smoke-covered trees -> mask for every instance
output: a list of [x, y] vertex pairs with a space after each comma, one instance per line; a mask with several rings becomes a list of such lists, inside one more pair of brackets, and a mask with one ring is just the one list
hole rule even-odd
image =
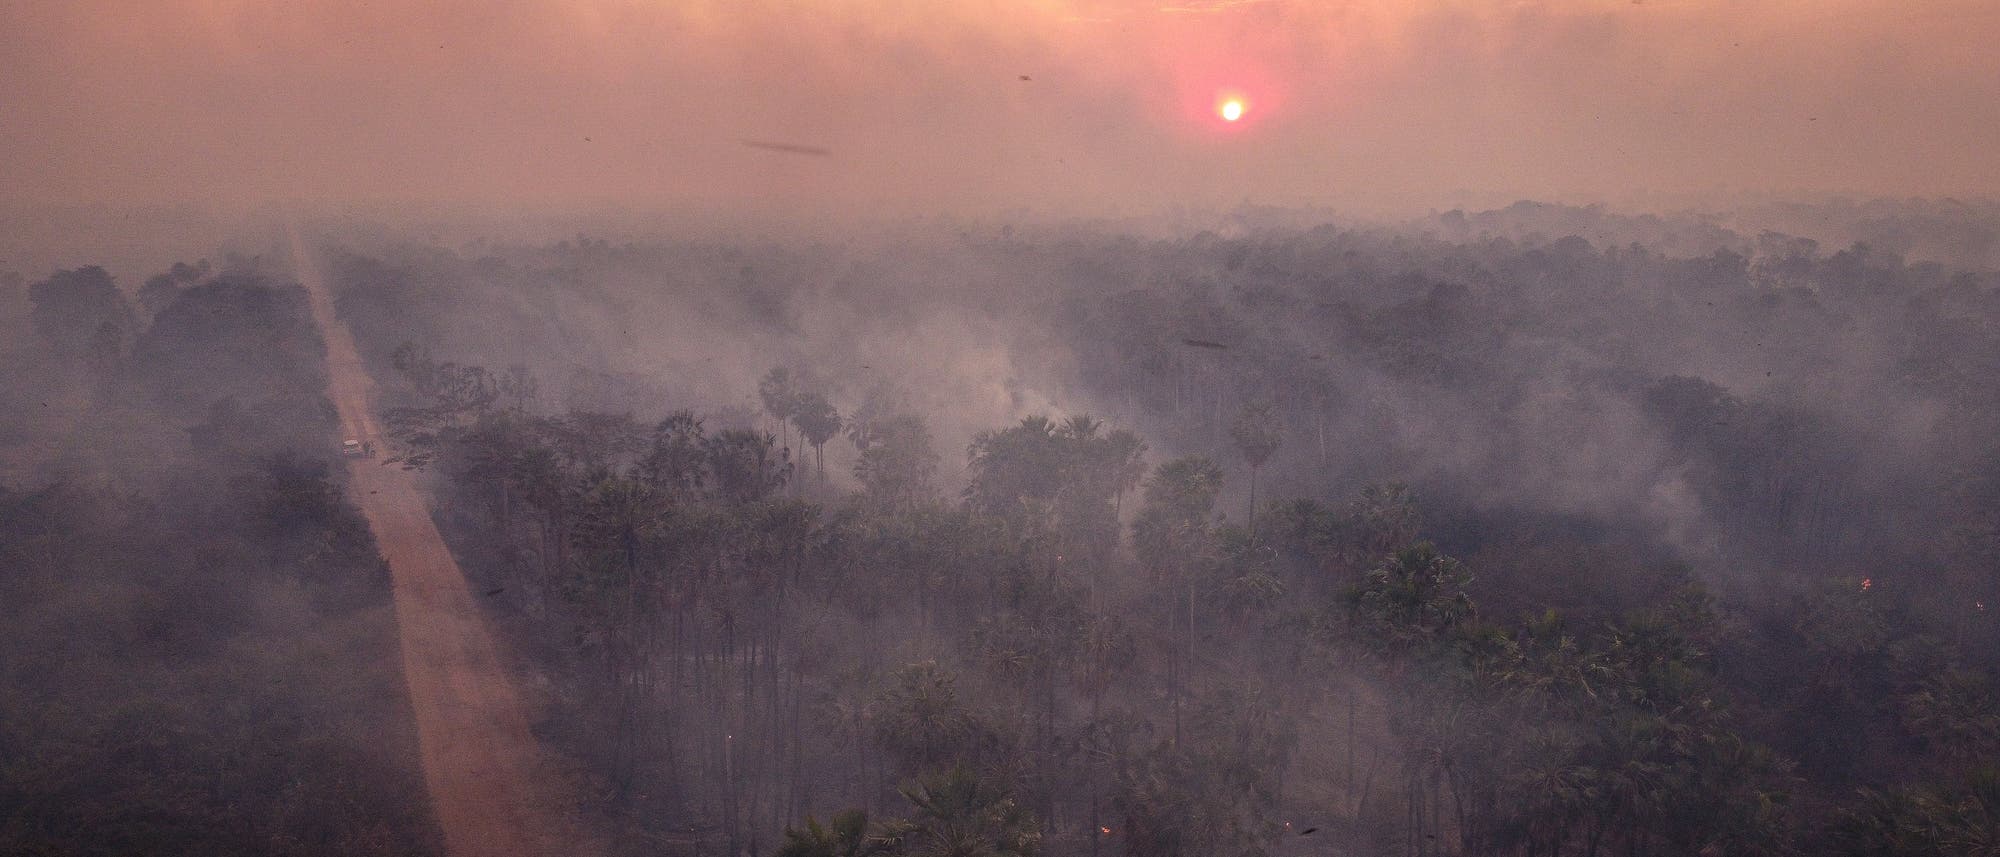
[[779, 365], [771, 369], [758, 384], [758, 394], [766, 413], [779, 421], [782, 432], [788, 430], [790, 423], [800, 410], [800, 391], [790, 369]]
[[[137, 338], [130, 351], [105, 349], [96, 384], [65, 391], [88, 404], [65, 412], [58, 437], [29, 421], [31, 447], [6, 449], [7, 464], [31, 464], [34, 449], [61, 450], [62, 469], [54, 478], [32, 466], [7, 471], [27, 481], [0, 487], [0, 709], [0, 854], [195, 854], [398, 855], [442, 853], [443, 845], [428, 811], [397, 656], [388, 576], [360, 513], [344, 499], [319, 342], [295, 289], [247, 274], [210, 278], [204, 269], [178, 265], [150, 329], [116, 328]], [[107, 275], [83, 268], [41, 283], [38, 323], [51, 338], [4, 343], [15, 366], [72, 369], [74, 337], [127, 318]], [[11, 394], [26, 375], [0, 373], [0, 389]]]
[[859, 451], [853, 473], [863, 486], [864, 494], [882, 508], [911, 510], [934, 498], [937, 458], [929, 428], [921, 416], [899, 412], [893, 415], [857, 420], [850, 425], [849, 437]]
[[824, 445], [838, 435], [846, 424], [829, 398], [825, 385], [814, 373], [778, 366], [772, 368], [758, 383], [758, 393], [765, 412], [780, 422], [782, 448], [789, 454], [790, 444], [784, 432], [795, 426], [801, 442], [812, 447], [816, 457], [816, 471], [824, 485]]
[[1259, 472], [1282, 445], [1283, 431], [1281, 424], [1269, 405], [1265, 404], [1247, 405], [1230, 426], [1230, 435], [1244, 461], [1251, 467], [1246, 517], [1253, 539], [1256, 527], [1256, 486]]
[[825, 480], [824, 451], [825, 444], [839, 434], [845, 424], [839, 412], [823, 393], [815, 391], [801, 395], [797, 412], [793, 417], [804, 440], [815, 452], [817, 473], [823, 485]]
[[[582, 395], [568, 382], [506, 420], [485, 404], [435, 459], [454, 541], [486, 553], [495, 609], [552, 664], [585, 663], [553, 722], [587, 724], [561, 740], [619, 785], [617, 814], [649, 839], [714, 850], [766, 849], [787, 826], [811, 849], [891, 848], [880, 832], [913, 809], [897, 788], [958, 766], [1035, 816], [1045, 854], [1286, 853], [1305, 847], [1357, 853], [1543, 855], [1881, 853], [1862, 833], [1912, 824], [1974, 831], [1992, 639], [1996, 408], [1978, 368], [1994, 354], [1992, 276], [1927, 269], [1872, 251], [1829, 255], [1794, 240], [1739, 241], [1713, 225], [1578, 217], [1615, 238], [1538, 235], [1508, 218], [1565, 214], [1528, 209], [1398, 229], [1266, 230], [1147, 240], [1081, 231], [996, 245], [971, 232], [933, 246], [770, 252], [750, 273], [741, 250], [524, 248], [415, 266], [499, 306], [561, 282], [550, 325], [517, 329], [620, 383]], [[781, 428], [757, 474], [783, 469], [786, 431], [842, 466], [799, 494], [724, 488], [713, 438], [756, 424], [758, 401]], [[641, 361], [591, 343], [587, 309], [692, 312], [730, 336], [652, 349]], [[966, 311], [1001, 332], [983, 343], [923, 339], [921, 357], [897, 361], [899, 336]], [[615, 453], [558, 423], [630, 406], [632, 435]], [[852, 309], [800, 317], [740, 307], [729, 290], [752, 279], [758, 292]], [[859, 836], [800, 824], [852, 806], [868, 812]], [[977, 268], [1017, 290], [952, 286]], [[670, 275], [680, 291], [624, 290]]]
[[28, 287], [33, 306], [31, 318], [34, 329], [56, 353], [75, 358], [114, 359], [136, 330], [131, 309], [109, 274], [99, 266], [85, 267], [61, 271]]
[[1022, 533], [1051, 538], [1055, 553], [1098, 565], [1106, 562], [1118, 536], [1118, 498], [1135, 484], [1145, 447], [1130, 431], [1104, 432], [1101, 422], [1083, 414], [1059, 422], [1035, 414], [1006, 429], [982, 432], [974, 437], [968, 453], [971, 475], [963, 496], [969, 510], [1010, 523]]
[[1144, 504], [1134, 524], [1133, 543], [1137, 557], [1145, 566], [1170, 576], [1190, 562], [1198, 562], [1213, 549], [1209, 539], [1213, 508], [1223, 481], [1223, 470], [1203, 456], [1186, 456], [1162, 463], [1146, 483]]
[[174, 301], [182, 289], [195, 285], [208, 277], [211, 270], [209, 262], [205, 258], [194, 265], [177, 262], [167, 272], [148, 278], [135, 296], [146, 317], [150, 318], [156, 316]]
[[917, 857], [1036, 857], [1042, 833], [1037, 821], [1000, 790], [982, 781], [965, 767], [955, 767], [941, 775], [931, 775], [901, 790], [914, 810], [910, 817], [887, 825], [885, 836], [895, 843], [896, 853]]
[[144, 404], [181, 416], [196, 416], [218, 399], [232, 395], [243, 402], [270, 402], [270, 407], [297, 411], [288, 421], [307, 419], [323, 425], [331, 419], [324, 403], [325, 371], [322, 361], [323, 347], [307, 313], [303, 289], [249, 274], [231, 272], [182, 290], [172, 304], [160, 311], [132, 345], [129, 360], [121, 367], [117, 383], [120, 400]]
[[1396, 550], [1366, 573], [1350, 594], [1365, 625], [1360, 631], [1365, 639], [1394, 651], [1430, 644], [1473, 619], [1473, 604], [1467, 590], [1474, 577], [1459, 560], [1439, 554], [1435, 547], [1425, 542]]
[[780, 489], [791, 479], [794, 467], [782, 451], [774, 449], [774, 439], [750, 430], [727, 429], [704, 439], [704, 449], [708, 457], [709, 471], [716, 489], [723, 497], [736, 502], [751, 502], [763, 499]]

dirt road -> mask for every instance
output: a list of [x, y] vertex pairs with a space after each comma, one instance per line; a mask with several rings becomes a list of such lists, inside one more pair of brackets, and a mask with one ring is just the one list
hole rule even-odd
[[[414, 710], [425, 779], [450, 857], [550, 857], [587, 854], [594, 849], [581, 842], [528, 723], [521, 697], [498, 657], [496, 646], [464, 577], [437, 530], [411, 473], [375, 458], [348, 460], [352, 497], [366, 517], [392, 572], [404, 672]], [[304, 241], [294, 229], [290, 237], [298, 277], [310, 293], [312, 312], [326, 342], [332, 397], [347, 437], [383, 444], [370, 408], [372, 386], [347, 327], [335, 317], [329, 292]]]

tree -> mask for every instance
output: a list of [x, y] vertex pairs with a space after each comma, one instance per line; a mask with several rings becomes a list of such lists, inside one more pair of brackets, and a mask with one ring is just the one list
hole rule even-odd
[[35, 283], [30, 287], [31, 319], [34, 328], [57, 353], [73, 357], [87, 355], [103, 349], [106, 339], [119, 348], [134, 330], [132, 311], [109, 274], [99, 266], [87, 266], [81, 268], [59, 271], [46, 280]]
[[892, 852], [893, 843], [881, 837], [869, 835], [867, 814], [858, 808], [835, 814], [826, 827], [809, 815], [804, 829], [786, 828], [784, 842], [775, 853], [775, 857], [868, 857]]
[[1056, 431], [1061, 469], [1052, 505], [1059, 541], [1056, 547], [1060, 555], [1088, 561], [1091, 567], [1100, 567], [1108, 562], [1119, 538], [1119, 497], [1134, 484], [1135, 473], [1143, 476], [1144, 442], [1128, 430], [1104, 431], [1104, 423], [1087, 415], [1076, 415], [1061, 423]]
[[518, 364], [509, 366], [504, 374], [497, 381], [499, 393], [508, 403], [509, 409], [518, 414], [527, 413], [539, 398], [540, 389], [538, 380], [526, 367]]
[[1093, 617], [1085, 609], [1086, 593], [1079, 587], [1066, 585], [1061, 577], [1026, 579], [1015, 586], [1014, 610], [978, 621], [972, 634], [973, 646], [990, 669], [1017, 687], [1023, 695], [1024, 710], [1039, 709], [1040, 780], [1038, 787], [1045, 811], [1050, 810], [1057, 788], [1056, 760], [1061, 754], [1057, 746], [1058, 679], [1072, 668], [1083, 655]]
[[1064, 467], [1064, 443], [1058, 432], [1058, 425], [1045, 416], [1032, 415], [1005, 429], [984, 431], [976, 435], [968, 451], [971, 476], [964, 493], [968, 506], [976, 512], [1017, 522], [1031, 510], [1052, 500], [1061, 486]]
[[1116, 546], [1118, 523], [1114, 499], [1129, 483], [1145, 444], [1128, 432], [1102, 433], [1103, 422], [1079, 414], [1057, 423], [1042, 415], [1033, 415], [1008, 428], [978, 433], [968, 451], [971, 477], [964, 494], [969, 510], [1004, 520], [1021, 531], [1047, 534], [1054, 554], [1101, 565]]
[[1952, 769], [1971, 770], [2000, 758], [2000, 693], [1996, 693], [1991, 678], [1983, 672], [1953, 667], [1928, 677], [1904, 701], [1904, 722], [1907, 729], [1924, 740], [1934, 754]]
[[843, 425], [841, 415], [822, 393], [814, 391], [802, 394], [798, 399], [794, 419], [804, 439], [815, 450], [817, 471], [823, 485], [825, 479], [824, 456], [824, 444], [838, 434]]
[[22, 326], [27, 323], [30, 315], [29, 304], [23, 278], [19, 273], [8, 270], [0, 270], [0, 337], [5, 337], [8, 342], [26, 340], [29, 335], [29, 328]]
[[745, 429], [729, 429], [704, 438], [703, 446], [714, 487], [721, 497], [731, 502], [746, 503], [764, 499], [784, 486], [794, 469], [786, 453], [774, 450], [774, 440], [768, 435]]
[[501, 380], [481, 366], [434, 360], [429, 349], [413, 342], [403, 342], [391, 355], [391, 364], [418, 395], [428, 401], [426, 406], [389, 409], [384, 415], [392, 433], [419, 447], [436, 444], [438, 433], [453, 430], [478, 419], [503, 397]]
[[1280, 828], [1271, 815], [1275, 807], [1274, 772], [1281, 766], [1287, 743], [1273, 699], [1260, 692], [1226, 685], [1195, 698], [1185, 740], [1162, 742], [1125, 754], [1119, 763], [1114, 804], [1121, 813], [1125, 853], [1134, 857], [1195, 857], [1262, 854]]
[[878, 733], [883, 746], [902, 761], [905, 770], [919, 772], [938, 768], [949, 760], [960, 759], [976, 727], [973, 718], [959, 699], [956, 676], [940, 667], [933, 660], [907, 665], [896, 672], [894, 685], [883, 693], [878, 705]]
[[1348, 503], [1347, 518], [1356, 541], [1352, 548], [1356, 553], [1349, 560], [1364, 563], [1374, 561], [1412, 543], [1420, 530], [1421, 512], [1407, 487], [1400, 483], [1364, 485], [1359, 497]]
[[[1182, 622], [1181, 659], [1185, 665], [1193, 661], [1195, 594], [1196, 582], [1201, 569], [1212, 562], [1216, 551], [1208, 520], [1222, 481], [1222, 469], [1204, 456], [1186, 456], [1161, 464], [1147, 485], [1145, 503], [1134, 525], [1134, 545], [1141, 561], [1163, 582], [1177, 584], [1185, 591], [1186, 608], [1170, 610]], [[1176, 739], [1179, 735], [1185, 668], [1172, 672], [1171, 693]]]
[[1860, 805], [1845, 812], [1833, 834], [1838, 854], [1856, 857], [1986, 857], [2000, 853], [2000, 773], [1989, 770], [1958, 786], [1912, 786], [1881, 791], [1864, 789]]
[[1210, 551], [1209, 520], [1223, 481], [1223, 470], [1206, 456], [1193, 455], [1174, 459], [1158, 465], [1145, 488], [1144, 504], [1134, 524], [1134, 545], [1141, 562], [1157, 572], [1169, 572]]
[[701, 491], [708, 480], [708, 453], [707, 440], [701, 421], [687, 411], [677, 411], [655, 425], [637, 467], [642, 477], [658, 488], [676, 497], [691, 498]]
[[1365, 575], [1362, 582], [1349, 596], [1371, 626], [1368, 636], [1397, 650], [1443, 642], [1445, 635], [1474, 618], [1474, 604], [1466, 591], [1473, 578], [1470, 570], [1457, 560], [1438, 552], [1429, 542], [1421, 542], [1389, 556]]
[[932, 497], [937, 457], [928, 427], [921, 417], [911, 414], [896, 414], [871, 420], [858, 420], [850, 426], [849, 436], [859, 451], [853, 472], [863, 486], [863, 493], [883, 509], [909, 510]]
[[[129, 359], [122, 360], [115, 389], [128, 404], [146, 404], [197, 418], [211, 401], [230, 394], [260, 409], [277, 402], [331, 417], [331, 412], [317, 410], [320, 392], [326, 384], [323, 354], [304, 290], [294, 286], [280, 286], [254, 276], [229, 274], [186, 289], [132, 343]], [[111, 298], [118, 308], [117, 330], [132, 330], [123, 321], [122, 299]], [[109, 330], [99, 344], [108, 347]]]
[[759, 383], [758, 392], [765, 411], [778, 420], [781, 428], [781, 446], [788, 450], [789, 446], [787, 431], [791, 421], [799, 412], [801, 401], [800, 387], [790, 370], [782, 365], [772, 368]]
[[208, 408], [206, 420], [190, 427], [188, 431], [191, 448], [202, 454], [220, 460], [249, 460], [276, 451], [259, 444], [268, 444], [273, 432], [258, 415], [249, 413], [236, 396], [226, 396], [213, 401]]
[[1146, 475], [1145, 456], [1147, 445], [1138, 435], [1128, 430], [1119, 429], [1111, 432], [1105, 437], [1106, 453], [1105, 458], [1111, 469], [1111, 476], [1116, 487], [1115, 511], [1122, 514], [1122, 500], [1124, 495], [1141, 484]]
[[916, 811], [911, 818], [888, 825], [884, 833], [897, 845], [899, 853], [913, 857], [1032, 857], [1038, 852], [1041, 838], [1039, 823], [1001, 790], [983, 783], [961, 764], [942, 774], [927, 777], [900, 790]]
[[1247, 405], [1230, 427], [1230, 434], [1243, 458], [1252, 468], [1249, 493], [1248, 530], [1254, 543], [1256, 529], [1256, 493], [1258, 477], [1261, 468], [1283, 444], [1283, 427], [1271, 407], [1266, 404]]
[[194, 285], [207, 276], [210, 270], [209, 262], [205, 258], [192, 266], [177, 261], [168, 272], [150, 277], [137, 293], [136, 297], [141, 308], [148, 318], [155, 316], [173, 302], [179, 295], [183, 287]]

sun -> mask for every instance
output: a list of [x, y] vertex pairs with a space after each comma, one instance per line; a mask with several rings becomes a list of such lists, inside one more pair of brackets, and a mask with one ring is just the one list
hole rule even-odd
[[1218, 105], [1218, 113], [1223, 120], [1230, 122], [1239, 121], [1244, 115], [1246, 108], [1244, 101], [1240, 98], [1231, 97], [1224, 100]]

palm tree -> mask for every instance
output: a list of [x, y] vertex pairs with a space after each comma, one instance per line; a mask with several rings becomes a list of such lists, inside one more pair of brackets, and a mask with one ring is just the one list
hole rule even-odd
[[[1134, 546], [1140, 560], [1164, 582], [1176, 578], [1185, 587], [1187, 607], [1184, 617], [1182, 657], [1192, 663], [1194, 635], [1195, 584], [1200, 566], [1214, 554], [1214, 540], [1208, 521], [1223, 478], [1221, 468], [1204, 456], [1184, 456], [1161, 464], [1146, 485], [1144, 505], [1134, 524]], [[1176, 671], [1171, 690], [1176, 740], [1179, 735], [1182, 684]]]
[[788, 425], [799, 411], [800, 399], [799, 387], [788, 368], [778, 366], [771, 369], [758, 384], [758, 392], [765, 411], [779, 421], [781, 429], [780, 445], [789, 450]]
[[869, 857], [890, 852], [894, 844], [882, 837], [869, 835], [867, 813], [858, 809], [852, 809], [833, 816], [829, 826], [823, 826], [814, 818], [808, 815], [805, 829], [789, 828], [785, 831], [785, 841], [775, 853], [775, 857]]
[[1967, 855], [1985, 857], [2000, 853], [2000, 775], [1988, 770], [1955, 787], [1913, 786], [1881, 791], [1863, 790], [1860, 806], [1846, 812], [1833, 833], [1838, 854], [1925, 857], [1932, 855]]
[[956, 677], [931, 660], [908, 665], [897, 671], [895, 685], [884, 693], [879, 701], [877, 726], [882, 745], [903, 762], [907, 770], [918, 771], [938, 767], [963, 748], [973, 734], [975, 724], [957, 695]]
[[1114, 483], [1114, 512], [1122, 516], [1122, 497], [1141, 484], [1146, 474], [1145, 455], [1148, 446], [1138, 435], [1128, 430], [1120, 429], [1111, 432], [1104, 438]]
[[793, 466], [786, 453], [773, 454], [772, 439], [768, 435], [741, 429], [730, 429], [705, 437], [702, 442], [715, 492], [731, 502], [746, 503], [761, 500], [782, 488], [793, 472]]
[[853, 473], [863, 486], [863, 493], [884, 508], [901, 511], [911, 510], [933, 498], [937, 456], [929, 429], [924, 419], [911, 413], [857, 419], [850, 422], [848, 435], [859, 453], [853, 467]]
[[1144, 503], [1133, 526], [1135, 547], [1140, 559], [1157, 573], [1164, 573], [1174, 566], [1200, 556], [1208, 546], [1209, 520], [1223, 477], [1222, 469], [1206, 457], [1197, 455], [1179, 458], [1160, 464], [1145, 486]]
[[799, 429], [804, 440], [815, 449], [818, 475], [823, 485], [825, 480], [824, 457], [824, 444], [835, 436], [843, 426], [843, 421], [839, 413], [823, 394], [816, 392], [799, 394], [793, 418]]
[[972, 510], [1018, 522], [1027, 510], [1037, 508], [1054, 498], [1061, 487], [1069, 436], [1086, 428], [1094, 432], [1092, 423], [1073, 420], [1063, 427], [1042, 415], [1030, 415], [1011, 427], [981, 432], [975, 436], [968, 451], [971, 476], [963, 495]]
[[1230, 428], [1231, 436], [1243, 457], [1252, 469], [1249, 494], [1248, 530], [1253, 543], [1255, 539], [1256, 488], [1260, 469], [1283, 444], [1283, 428], [1270, 406], [1266, 404], [1246, 405]]
[[1086, 414], [1072, 415], [1057, 426], [1057, 432], [1063, 436], [1072, 440], [1087, 441], [1095, 438], [1099, 429], [1103, 427], [1103, 422]]
[[1420, 529], [1420, 512], [1407, 486], [1400, 483], [1369, 484], [1362, 489], [1359, 497], [1348, 504], [1346, 516], [1357, 541], [1347, 560], [1358, 565], [1371, 563], [1412, 543]]
[[1951, 769], [1973, 770], [2000, 757], [2000, 696], [1985, 673], [1959, 668], [1949, 668], [1927, 678], [1904, 701], [1904, 723], [1910, 732], [1923, 738], [1935, 754]]
[[1472, 620], [1476, 608], [1467, 592], [1473, 575], [1461, 562], [1438, 552], [1429, 542], [1420, 542], [1387, 558], [1368, 573], [1350, 596], [1373, 626], [1371, 637], [1395, 652], [1415, 645], [1437, 643], [1449, 632]]
[[999, 789], [984, 784], [962, 765], [943, 774], [927, 777], [900, 790], [916, 811], [911, 818], [886, 826], [885, 833], [908, 857], [1033, 857], [1038, 850], [1042, 833], [1038, 821]]

